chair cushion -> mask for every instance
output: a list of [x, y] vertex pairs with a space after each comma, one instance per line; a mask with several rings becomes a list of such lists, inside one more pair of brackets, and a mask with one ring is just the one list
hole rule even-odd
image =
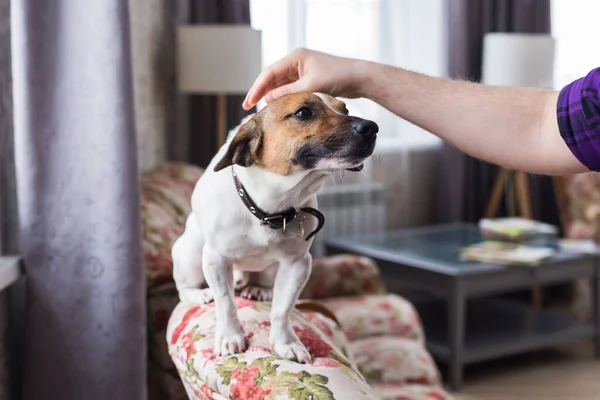
[[300, 297], [302, 298], [321, 299], [344, 296], [347, 297], [368, 294], [381, 294], [385, 293], [385, 287], [380, 275], [378, 267], [374, 261], [369, 258], [348, 254], [339, 255], [314, 259], [311, 275]]
[[370, 384], [385, 383], [440, 385], [441, 379], [435, 363], [423, 344], [415, 340], [396, 336], [381, 336], [358, 340], [350, 343], [350, 352], [359, 369], [365, 378]]
[[308, 312], [303, 312], [302, 315], [308, 319], [320, 333], [324, 335], [332, 341], [345, 357], [349, 357], [348, 340], [341, 327], [337, 325], [334, 321], [320, 313]]
[[373, 389], [375, 390], [382, 400], [453, 400], [452, 396], [439, 387], [435, 387], [431, 386], [414, 384], [410, 385], [388, 384], [380, 384], [378, 385], [373, 385]]
[[379, 335], [398, 335], [402, 337], [411, 338], [420, 342], [423, 342], [423, 329], [417, 313], [413, 305], [405, 299], [395, 294], [388, 294], [384, 295], [373, 295], [337, 298], [323, 300], [324, 304], [333, 311], [339, 320], [348, 339], [352, 340]]
[[600, 174], [596, 173], [584, 173], [565, 178], [568, 209], [564, 218], [567, 223], [565, 229], [567, 237], [577, 239], [592, 239], [600, 244]]
[[329, 336], [324, 333], [310, 319], [321, 318], [314, 315], [309, 319], [295, 309], [292, 315], [292, 324], [299, 337], [314, 358], [312, 364], [299, 364], [279, 357], [272, 352], [268, 339], [270, 305], [243, 299], [236, 298], [238, 313], [244, 328], [249, 347], [246, 352], [230, 357], [215, 357], [213, 351], [215, 324], [214, 303], [202, 306], [180, 303], [175, 309], [169, 321], [167, 336], [170, 354], [191, 398], [220, 398], [216, 395], [234, 399], [262, 399], [268, 394], [277, 399], [304, 399], [311, 395], [316, 399], [377, 399], [378, 397], [351, 362]]

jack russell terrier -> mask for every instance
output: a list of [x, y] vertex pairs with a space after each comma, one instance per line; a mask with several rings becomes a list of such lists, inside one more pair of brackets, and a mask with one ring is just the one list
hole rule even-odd
[[303, 363], [312, 361], [310, 355], [293, 330], [289, 316], [310, 274], [312, 260], [309, 250], [313, 237], [323, 226], [324, 218], [317, 208], [316, 194], [334, 170], [343, 169], [361, 171], [364, 162], [374, 151], [378, 127], [374, 122], [350, 116], [344, 103], [328, 95], [308, 93], [296, 93], [280, 97], [257, 113], [246, 117], [239, 126], [231, 131], [226, 141], [197, 183], [191, 198], [192, 211], [187, 219], [184, 232], [173, 245], [174, 278], [181, 302], [215, 303], [216, 323], [214, 350], [216, 355], [225, 356], [245, 351], [246, 345], [234, 298], [234, 289], [240, 289], [240, 296], [266, 301], [272, 300], [269, 339], [275, 353], [281, 357]]

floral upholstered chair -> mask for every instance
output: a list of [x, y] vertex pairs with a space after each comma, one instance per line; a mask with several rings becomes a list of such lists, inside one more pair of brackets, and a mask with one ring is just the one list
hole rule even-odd
[[438, 370], [423, 344], [423, 331], [414, 307], [400, 296], [386, 293], [377, 267], [372, 260], [352, 255], [342, 255], [314, 260], [312, 274], [292, 317], [294, 329], [313, 357], [312, 364], [300, 364], [280, 358], [272, 352], [268, 339], [270, 304], [236, 298], [239, 315], [243, 325], [249, 347], [245, 353], [227, 357], [215, 357], [213, 350], [215, 315], [214, 304], [201, 306], [179, 303], [171, 273], [170, 246], [182, 231], [189, 208], [189, 199], [195, 183], [202, 173], [201, 169], [185, 164], [169, 163], [145, 175], [142, 180], [144, 249], [147, 272], [149, 331], [149, 384], [152, 399], [403, 399], [451, 399], [450, 395], [442, 389]]
[[[590, 172], [565, 177], [561, 179], [557, 189], [557, 197], [563, 226], [566, 237], [572, 239], [586, 239], [591, 240], [600, 245], [600, 173]], [[593, 320], [593, 297], [589, 279], [579, 279], [574, 282], [572, 294], [568, 307], [570, 313], [582, 320], [588, 322]]]

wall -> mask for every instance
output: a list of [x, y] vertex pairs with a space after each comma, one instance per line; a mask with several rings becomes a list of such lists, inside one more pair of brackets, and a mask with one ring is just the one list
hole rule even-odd
[[175, 74], [174, 17], [176, 2], [160, 0], [130, 0], [130, 6], [132, 54], [135, 108], [136, 114], [136, 127], [138, 134], [138, 158], [141, 172], [147, 171], [165, 160], [167, 155], [166, 144], [170, 132], [174, 131], [175, 117]]

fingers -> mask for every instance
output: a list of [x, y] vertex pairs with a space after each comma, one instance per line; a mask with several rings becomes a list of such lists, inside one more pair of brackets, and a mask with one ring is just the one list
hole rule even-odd
[[304, 53], [301, 51], [295, 51], [264, 70], [258, 77], [247, 94], [242, 106], [247, 110], [254, 106], [269, 92], [281, 86], [293, 82], [300, 77], [298, 73], [300, 59]]
[[287, 84], [297, 78], [297, 74], [290, 74], [286, 71], [276, 70], [266, 70], [262, 73], [261, 73], [249, 91], [243, 103], [243, 108], [247, 110], [256, 105], [266, 94], [266, 93], [283, 85]]
[[269, 103], [277, 98], [287, 94], [303, 91], [306, 89], [304, 80], [300, 79], [300, 80], [287, 84], [278, 87], [266, 93], [264, 97], [266, 102]]

